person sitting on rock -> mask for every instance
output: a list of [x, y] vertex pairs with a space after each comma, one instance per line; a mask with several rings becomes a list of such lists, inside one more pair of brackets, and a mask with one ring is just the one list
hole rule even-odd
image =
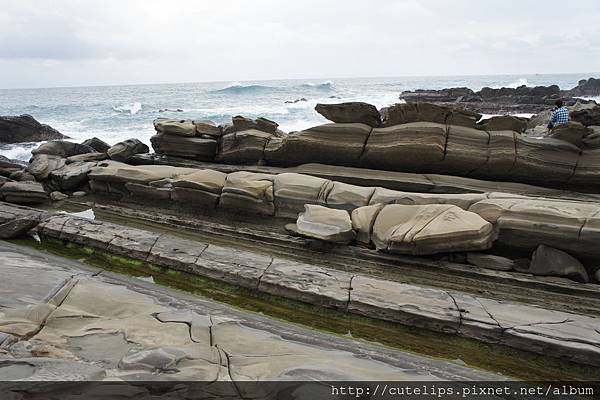
[[566, 124], [569, 122], [569, 110], [563, 106], [563, 102], [560, 99], [555, 102], [556, 107], [552, 111], [550, 122], [548, 124], [548, 129], [552, 129], [559, 125]]

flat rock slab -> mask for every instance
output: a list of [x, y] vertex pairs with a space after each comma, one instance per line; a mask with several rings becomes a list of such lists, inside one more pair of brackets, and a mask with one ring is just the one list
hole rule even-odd
[[345, 309], [349, 299], [350, 282], [352, 275], [346, 272], [322, 268], [314, 265], [303, 264], [298, 262], [276, 259], [263, 275], [260, 281], [259, 290], [272, 294], [291, 298], [313, 304], [321, 305], [331, 308]]
[[[39, 381], [72, 379], [77, 381], [112, 379], [203, 381], [226, 380], [242, 381], [302, 379], [319, 381], [360, 379], [381, 380], [407, 379], [412, 380], [484, 379], [491, 380], [501, 377], [443, 361], [425, 358], [391, 349], [308, 330], [251, 313], [247, 313], [219, 304], [131, 278], [110, 274], [90, 275], [86, 266], [77, 262], [43, 254], [36, 251], [0, 242], [1, 260], [7, 252], [14, 254], [21, 268], [29, 268], [27, 264], [40, 265], [49, 270], [56, 268], [61, 272], [66, 268], [72, 274], [81, 276], [35, 335], [25, 341], [11, 344], [5, 349], [15, 358], [0, 360], [0, 376], [3, 380], [32, 379]], [[36, 387], [19, 386], [28, 393], [39, 388], [58, 390], [38, 383]], [[17, 290], [28, 290], [27, 282], [10, 281]], [[45, 358], [30, 356], [35, 352], [44, 352]], [[256, 393], [244, 392], [246, 396], [255, 397]]]

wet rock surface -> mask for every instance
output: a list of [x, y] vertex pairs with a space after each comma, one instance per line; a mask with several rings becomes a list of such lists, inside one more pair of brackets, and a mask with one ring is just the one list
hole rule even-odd
[[[274, 380], [302, 375], [305, 379], [384, 379], [434, 380], [461, 377], [465, 379], [498, 379], [497, 375], [484, 373], [450, 363], [407, 354], [396, 350], [386, 349], [384, 357], [378, 355], [380, 347], [316, 332], [241, 311], [134, 279], [95, 271], [79, 263], [0, 243], [6, 273], [3, 281], [11, 293], [29, 294], [27, 303], [13, 303], [12, 316], [0, 309], [0, 332], [15, 331], [16, 316], [23, 308], [46, 307], [51, 311], [42, 319], [22, 318], [34, 328], [27, 336], [15, 335], [16, 341], [4, 349], [13, 357], [0, 361], [0, 375], [4, 380], [29, 379], [44, 381], [58, 378], [82, 381], [110, 379], [140, 380], [216, 381]], [[42, 273], [47, 275], [43, 286], [33, 287], [26, 280], [31, 273]], [[3, 306], [7, 305], [10, 297], [0, 298]], [[43, 352], [44, 357], [31, 356]]]
[[12, 143], [35, 142], [59, 139], [67, 139], [69, 138], [48, 125], [41, 124], [30, 115], [24, 114], [19, 116], [0, 116], [0, 143]]

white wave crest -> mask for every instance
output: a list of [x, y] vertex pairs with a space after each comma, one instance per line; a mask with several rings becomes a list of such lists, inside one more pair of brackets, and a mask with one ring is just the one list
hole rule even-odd
[[507, 85], [497, 85], [492, 87], [495, 89], [499, 89], [504, 87], [507, 88], [511, 88], [515, 89], [521, 86], [528, 86], [528, 82], [527, 79], [523, 78], [519, 78], [519, 79]]
[[113, 106], [112, 109], [117, 112], [124, 113], [128, 113], [132, 115], [134, 115], [138, 113], [142, 108], [142, 104], [139, 102], [135, 102], [130, 104], [125, 104], [117, 106]]

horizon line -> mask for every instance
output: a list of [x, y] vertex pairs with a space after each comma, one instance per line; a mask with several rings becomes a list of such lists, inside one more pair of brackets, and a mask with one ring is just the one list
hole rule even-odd
[[[516, 74], [512, 73], [492, 74], [485, 74], [431, 75], [396, 75], [343, 77], [281, 78], [266, 79], [220, 80], [193, 81], [139, 83], [115, 84], [100, 84], [78, 85], [56, 86], [5, 87], [0, 88], [2, 91], [21, 90], [52, 89], [96, 88], [105, 87], [139, 86], [197, 84], [202, 84], [258, 82], [289, 81], [320, 80], [342, 80], [365, 79], [400, 78], [440, 78], [463, 77], [485, 77], [508, 76], [517, 76], [522, 77], [533, 76], [556, 75], [575, 75], [579, 74], [596, 75], [600, 75], [600, 71], [592, 72], [571, 72], [549, 73], [522, 73]], [[595, 76], [589, 76], [587, 79]]]

